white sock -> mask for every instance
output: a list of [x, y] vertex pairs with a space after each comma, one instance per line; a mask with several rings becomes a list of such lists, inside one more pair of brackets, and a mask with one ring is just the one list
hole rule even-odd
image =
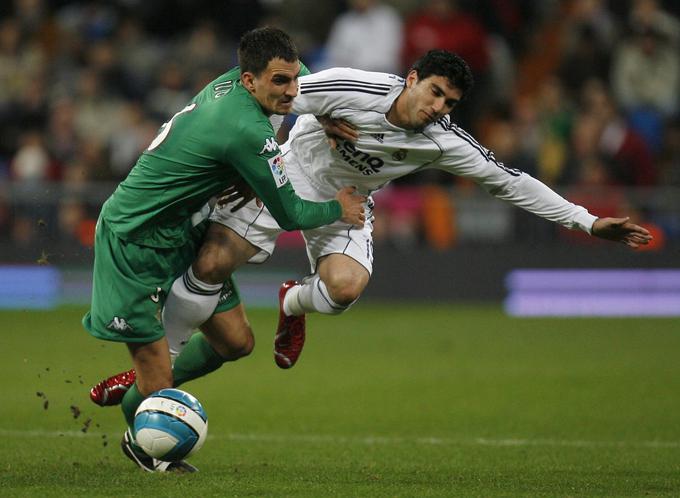
[[172, 286], [162, 311], [162, 321], [169, 345], [171, 357], [176, 357], [181, 351], [195, 329], [205, 322], [213, 313], [218, 303], [222, 284], [209, 284], [200, 280], [195, 276], [191, 266], [185, 273], [176, 279]]
[[317, 274], [310, 278], [306, 278], [301, 285], [294, 287], [287, 292], [284, 299], [283, 308], [285, 314], [289, 316], [293, 315], [297, 316], [308, 313], [315, 312], [334, 315], [339, 314], [347, 310], [353, 303], [346, 306], [341, 305], [332, 300], [325, 284]]

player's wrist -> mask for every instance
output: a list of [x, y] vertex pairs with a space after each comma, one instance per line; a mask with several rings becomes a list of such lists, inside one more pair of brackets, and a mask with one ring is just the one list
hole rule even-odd
[[585, 209], [574, 217], [573, 224], [575, 228], [578, 228], [587, 233], [593, 236], [593, 227], [595, 223], [599, 218], [591, 214]]
[[342, 218], [343, 216], [343, 211], [342, 204], [336, 199], [334, 199], [330, 201], [329, 200], [331, 212], [334, 217], [336, 217], [336, 221]]

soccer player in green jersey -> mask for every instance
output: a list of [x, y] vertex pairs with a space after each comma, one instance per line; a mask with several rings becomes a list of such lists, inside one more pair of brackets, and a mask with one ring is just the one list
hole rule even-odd
[[[472, 76], [466, 63], [455, 54], [434, 49], [419, 60], [405, 78], [383, 73], [373, 73], [346, 68], [334, 68], [300, 79], [300, 95], [294, 102], [294, 110], [301, 114], [284, 148], [291, 180], [300, 194], [318, 200], [332, 198], [335, 187], [350, 182], [366, 193], [374, 192], [392, 180], [429, 167], [474, 179], [497, 197], [570, 228], [581, 229], [596, 237], [622, 242], [632, 247], [646, 244], [652, 239], [648, 231], [624, 218], [597, 218], [582, 207], [569, 202], [527, 174], [499, 163], [492, 153], [452, 122], [448, 115], [471, 87]], [[316, 312], [333, 315], [346, 311], [359, 297], [371, 277], [373, 262], [371, 200], [369, 196], [368, 207], [369, 218], [362, 229], [352, 228], [340, 223], [304, 232], [312, 274], [300, 284], [290, 281], [283, 284], [279, 292], [280, 313], [274, 348], [276, 364], [283, 369], [293, 367], [305, 343], [305, 313]], [[197, 273], [210, 275], [210, 282], [220, 282], [220, 259], [230, 264], [232, 247], [239, 247], [239, 257], [249, 251], [253, 262], [263, 261], [273, 252], [280, 229], [262, 207], [251, 201], [235, 213], [239, 205], [229, 204], [212, 212], [211, 237], [207, 239], [192, 267]], [[173, 283], [164, 312], [164, 322], [169, 342], [180, 346], [204, 320], [228, 315], [209, 309], [202, 310], [191, 303], [199, 296], [186, 290], [185, 278]], [[352, 136], [351, 127], [344, 129], [346, 135], [329, 148], [319, 122], [318, 115], [346, 119], [356, 127]], [[111, 390], [128, 385], [131, 371], [102, 380], [95, 388]], [[231, 242], [235, 232], [241, 235], [243, 243]], [[221, 242], [220, 231], [231, 241], [228, 245]]]
[[[215, 370], [224, 363], [249, 353], [253, 346], [252, 335], [233, 280], [211, 285], [194, 275], [190, 266], [206, 236], [207, 219], [199, 213], [211, 198], [225, 191], [238, 195], [238, 185], [251, 189], [271, 212], [281, 226], [289, 230], [318, 227], [339, 220], [362, 227], [364, 221], [364, 196], [355, 195], [353, 186], [339, 190], [334, 201], [312, 202], [299, 199], [288, 180], [269, 116], [289, 113], [297, 91], [297, 77], [300, 71], [297, 50], [288, 35], [275, 28], [260, 28], [244, 35], [238, 49], [240, 71], [230, 71], [209, 84], [186, 106], [165, 124], [126, 178], [104, 204], [97, 224], [91, 309], [82, 320], [90, 335], [101, 339], [126, 343], [136, 372], [136, 382], [123, 396], [122, 407], [129, 428], [125, 433], [122, 444], [124, 453], [145, 471], [195, 471], [194, 467], [184, 462], [160, 462], [146, 455], [134, 443], [133, 422], [136, 409], [146, 395], [163, 388], [176, 386]], [[201, 305], [217, 308], [221, 313], [202, 328], [203, 333], [193, 337], [172, 364], [161, 318], [162, 305], [173, 281], [182, 275], [187, 288], [205, 298]], [[248, 242], [235, 235], [229, 265], [233, 269], [246, 262], [249, 256], [239, 256], [239, 248], [246, 249]]]

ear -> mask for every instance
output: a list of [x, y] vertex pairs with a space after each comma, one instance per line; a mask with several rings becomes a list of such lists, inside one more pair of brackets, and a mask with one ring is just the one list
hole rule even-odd
[[411, 88], [413, 86], [418, 83], [418, 75], [416, 70], [412, 69], [413, 70], [410, 70], [406, 77], [406, 84], [407, 88]]
[[253, 73], [249, 72], [245, 72], [243, 73], [242, 73], [240, 78], [243, 86], [251, 93], [255, 91], [255, 76]]

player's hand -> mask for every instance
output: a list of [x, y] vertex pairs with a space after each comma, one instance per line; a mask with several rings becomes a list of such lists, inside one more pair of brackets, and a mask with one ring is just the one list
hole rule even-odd
[[253, 199], [255, 199], [258, 207], [262, 207], [262, 201], [258, 198], [257, 198], [255, 193], [248, 183], [243, 180], [237, 182], [220, 193], [216, 203], [220, 207], [236, 201], [240, 199], [240, 202], [230, 209], [230, 212], [234, 212], [240, 209]]
[[358, 132], [352, 124], [342, 119], [334, 119], [329, 116], [326, 115], [322, 116], [316, 116], [317, 119], [322, 125], [330, 146], [333, 148], [337, 148], [337, 139], [341, 139], [355, 143], [359, 136]]
[[609, 240], [621, 242], [632, 248], [636, 248], [642, 245], [646, 245], [653, 239], [648, 230], [640, 226], [629, 222], [630, 218], [598, 218], [594, 223], [592, 227], [592, 235]]
[[337, 192], [335, 197], [342, 206], [342, 214], [341, 221], [350, 224], [355, 225], [359, 227], [363, 227], [365, 220], [365, 212], [364, 205], [367, 200], [367, 197], [356, 193], [356, 187], [353, 186], [349, 187], [345, 187]]

